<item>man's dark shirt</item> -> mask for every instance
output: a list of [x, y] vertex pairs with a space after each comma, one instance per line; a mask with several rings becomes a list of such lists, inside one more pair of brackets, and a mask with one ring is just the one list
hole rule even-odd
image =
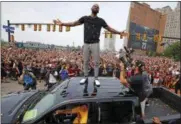
[[106, 75], [110, 76], [113, 76], [113, 68], [110, 66], [106, 68], [108, 74]]
[[13, 65], [14, 61], [12, 59], [10, 62], [10, 67], [13, 68]]
[[89, 73], [90, 76], [94, 76], [94, 68], [91, 67]]
[[23, 70], [23, 66], [22, 62], [19, 62], [18, 64], [18, 68], [21, 72]]
[[143, 85], [144, 81], [143, 83], [143, 78], [142, 74], [139, 74], [132, 76], [128, 79], [128, 83], [132, 86], [130, 87], [133, 88], [133, 89], [138, 96], [140, 100], [141, 101], [142, 101], [146, 98], [145, 97], [143, 93]]
[[120, 79], [120, 71], [117, 67], [115, 70], [116, 77], [119, 79]]
[[99, 17], [84, 16], [80, 18], [79, 21], [82, 24], [84, 24], [84, 43], [97, 43], [101, 40], [99, 38], [100, 36], [101, 28], [104, 27], [104, 28], [108, 27], [108, 26], [104, 19], [103, 19]]
[[99, 76], [102, 76], [103, 71], [103, 67], [101, 65], [99, 68]]

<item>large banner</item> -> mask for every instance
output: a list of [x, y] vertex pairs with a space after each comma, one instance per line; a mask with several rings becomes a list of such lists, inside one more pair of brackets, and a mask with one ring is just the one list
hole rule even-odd
[[[158, 32], [160, 31], [153, 29], [151, 29], [147, 27], [136, 24], [137, 23], [130, 22], [130, 26], [129, 31], [131, 34], [129, 38], [128, 45], [128, 47], [130, 47], [134, 49], [139, 49], [147, 51], [156, 51], [156, 45], [157, 45], [155, 41], [154, 43], [154, 39], [153, 36], [160, 33]], [[139, 41], [136, 37], [136, 33], [140, 33], [141, 35], [141, 37]], [[142, 36], [145, 32], [147, 37], [145, 41]]]

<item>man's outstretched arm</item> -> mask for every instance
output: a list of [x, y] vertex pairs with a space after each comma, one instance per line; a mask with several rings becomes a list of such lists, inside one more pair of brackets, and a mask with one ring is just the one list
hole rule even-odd
[[110, 32], [114, 34], [119, 34], [124, 33], [119, 31], [118, 31], [109, 26], [105, 27], [105, 29], [106, 29]]
[[68, 26], [72, 27], [77, 26], [82, 24], [78, 21], [73, 21], [75, 22], [63, 23], [62, 22], [62, 26]]
[[58, 18], [57, 20], [53, 20], [54, 24], [57, 24], [63, 26], [70, 26], [71, 27], [81, 25], [81, 22], [79, 20], [72, 22], [65, 23], [61, 22]]
[[72, 27], [80, 25], [84, 23], [84, 18], [85, 20], [86, 16], [81, 17], [79, 20], [73, 22], [65, 23], [61, 22], [59, 19], [55, 20], [53, 20], [54, 24], [57, 24], [63, 26], [68, 26]]

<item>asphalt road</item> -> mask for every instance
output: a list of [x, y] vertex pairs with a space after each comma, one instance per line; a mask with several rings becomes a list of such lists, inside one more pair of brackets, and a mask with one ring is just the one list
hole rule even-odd
[[[24, 90], [23, 85], [17, 83], [19, 82], [16, 81], [8, 80], [9, 83], [1, 83], [1, 96], [8, 94], [9, 92], [13, 92], [22, 91]], [[41, 84], [38, 80], [37, 87], [37, 89], [45, 89], [44, 84], [46, 83], [42, 82]]]

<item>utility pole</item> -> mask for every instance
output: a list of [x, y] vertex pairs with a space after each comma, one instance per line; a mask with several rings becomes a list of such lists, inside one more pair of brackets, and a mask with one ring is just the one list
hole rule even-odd
[[[10, 31], [8, 31], [8, 41], [10, 44]], [[7, 20], [7, 26], [10, 27], [10, 22], [11, 21]]]

